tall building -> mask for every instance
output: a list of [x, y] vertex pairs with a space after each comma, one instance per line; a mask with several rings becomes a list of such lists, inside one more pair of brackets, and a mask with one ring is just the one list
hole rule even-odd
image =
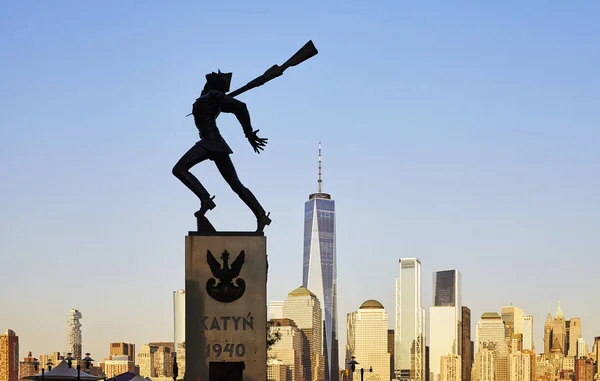
[[52, 354], [40, 355], [39, 362], [41, 367], [45, 367], [47, 370], [47, 365], [49, 362], [54, 365], [58, 365], [58, 364], [64, 357], [65, 356], [61, 356], [60, 352], [53, 352]]
[[267, 380], [272, 381], [290, 381], [289, 375], [290, 371], [288, 366], [283, 363], [284, 362], [275, 358], [267, 358]]
[[36, 359], [32, 356], [32, 352], [28, 352], [28, 356], [23, 359], [20, 363], [19, 370], [19, 379], [23, 379], [27, 377], [32, 376], [39, 373], [36, 369]]
[[424, 380], [426, 381], [430, 381], [430, 371], [429, 352], [429, 346], [427, 345], [425, 345], [425, 376]]
[[548, 313], [547, 317], [544, 324], [544, 354], [549, 355], [551, 351], [552, 343], [552, 317], [550, 313]]
[[510, 371], [509, 381], [532, 381], [532, 363], [532, 358], [528, 355], [521, 352], [514, 352], [509, 355], [509, 359], [510, 365], [509, 367]]
[[563, 355], [565, 356], [567, 355], [569, 351], [570, 337], [570, 320], [569, 320], [565, 318], [565, 329], [566, 327], [565, 334], [565, 341]]
[[473, 340], [471, 340], [470, 348], [471, 350], [471, 360], [474, 364], [475, 352], [475, 341]]
[[486, 312], [481, 317], [476, 327], [476, 353], [480, 352], [483, 348], [488, 349], [497, 354], [503, 355], [508, 353], [505, 337], [505, 325], [500, 315], [495, 312]]
[[285, 365], [286, 372], [286, 380], [291, 381], [303, 381], [302, 353], [304, 338], [302, 333], [293, 320], [289, 319], [272, 319], [273, 325], [268, 328], [272, 331], [278, 331], [280, 335], [280, 340], [275, 343], [269, 350], [268, 355], [268, 359], [275, 359], [280, 361], [281, 365]]
[[447, 306], [454, 307], [461, 304], [461, 276], [459, 270], [446, 270], [444, 271], [438, 271], [434, 273], [433, 281], [434, 299], [434, 306]]
[[104, 361], [104, 373], [107, 378], [111, 378], [126, 372], [135, 373], [135, 362], [130, 359], [128, 355], [115, 355]]
[[321, 305], [319, 300], [316, 295], [304, 287], [299, 287], [288, 294], [285, 303], [283, 312], [285, 317], [294, 321], [299, 329], [303, 332], [305, 338], [302, 351], [303, 374], [304, 380], [311, 381], [321, 381], [325, 379], [324, 367], [323, 343], [322, 326], [323, 322]]
[[173, 354], [170, 346], [158, 346], [156, 352], [154, 352], [154, 368], [156, 373], [156, 377], [163, 378], [172, 378], [173, 374]]
[[566, 321], [562, 310], [560, 305], [560, 301], [558, 301], [557, 310], [554, 317], [552, 324], [552, 335], [551, 333], [552, 340], [551, 351], [554, 351], [565, 354], [566, 352], [566, 345], [568, 344], [566, 330]]
[[471, 347], [472, 343], [471, 338], [471, 312], [469, 308], [465, 306], [462, 306], [461, 329], [461, 351], [460, 355], [462, 364], [461, 365], [461, 375], [462, 381], [471, 381], [472, 358], [471, 354], [472, 350]]
[[523, 341], [522, 345], [524, 350], [534, 351], [534, 324], [533, 315], [528, 314], [523, 316]]
[[461, 340], [462, 298], [461, 275], [458, 270], [446, 270], [434, 273], [433, 288], [434, 296], [433, 294], [434, 305], [430, 308], [429, 319], [430, 372], [434, 375], [434, 381], [438, 381], [441, 373], [441, 357], [449, 355], [461, 355], [462, 347]]
[[462, 380], [462, 363], [461, 356], [452, 354], [448, 355], [441, 356], [441, 364], [440, 381], [458, 381]]
[[174, 321], [174, 347], [176, 351], [180, 344], [185, 342], [185, 290], [181, 289], [173, 292]]
[[575, 360], [575, 381], [594, 381], [594, 365], [593, 360], [581, 358]]
[[404, 258], [399, 260], [400, 274], [396, 281], [395, 298], [396, 296], [394, 331], [395, 335], [394, 346], [394, 378], [403, 381], [422, 381], [426, 379], [425, 366], [425, 315], [422, 305], [421, 282], [421, 262], [415, 258]]
[[155, 365], [154, 356], [158, 348], [148, 345], [143, 345], [137, 355], [137, 364], [139, 368], [139, 375], [143, 377], [156, 377]]
[[347, 315], [347, 333], [346, 362], [349, 362], [353, 356], [360, 365], [357, 367], [373, 370], [364, 373], [364, 381], [385, 381], [390, 380], [390, 358], [388, 350], [388, 315], [381, 303], [375, 300], [368, 300], [363, 303], [358, 310]]
[[176, 360], [178, 368], [178, 375], [177, 379], [184, 379], [186, 367], [186, 354], [185, 345], [179, 344], [179, 346], [176, 352]]
[[135, 344], [128, 343], [124, 342], [113, 342], [109, 344], [109, 357], [118, 356], [127, 356], [129, 360], [135, 362]]
[[509, 381], [510, 376], [509, 363], [509, 354], [500, 354], [496, 353], [494, 357], [494, 361], [495, 381]]
[[596, 364], [596, 371], [600, 373], [600, 336], [596, 336], [594, 339], [594, 348], [595, 358], [594, 360]]
[[495, 366], [495, 351], [483, 347], [479, 350], [478, 350], [475, 356], [475, 362], [472, 373], [472, 377], [474, 381], [495, 381], [496, 377]]
[[182, 379], [185, 372], [186, 363], [185, 358], [185, 290], [181, 289], [173, 292], [174, 320], [174, 343], [173, 341], [174, 349], [173, 351], [176, 358], [178, 369], [178, 377]]
[[169, 348], [169, 349], [172, 354], [175, 350], [175, 347], [173, 342], [149, 342], [148, 345], [154, 347], [158, 348], [161, 347], [165, 347]]
[[507, 343], [508, 348], [510, 353], [523, 351], [523, 334], [519, 333], [517, 334], [513, 334], [511, 338]]
[[568, 356], [574, 357], [578, 355], [578, 340], [582, 337], [581, 332], [581, 322], [580, 318], [571, 318], [569, 322], [568, 351]]
[[328, 193], [322, 193], [321, 158], [321, 146], [319, 142], [318, 171], [318, 192], [310, 195], [309, 200], [305, 203], [304, 226], [303, 280], [302, 285], [313, 292], [319, 300], [323, 309], [323, 339], [325, 363], [325, 380], [330, 381], [338, 381], [338, 349], [337, 298], [336, 241], [335, 218], [335, 202]]
[[15, 332], [9, 329], [5, 333], [0, 335], [0, 380], [5, 381], [19, 381], [19, 339]]
[[283, 314], [283, 310], [285, 303], [285, 301], [271, 301], [269, 305], [269, 319], [282, 319], [284, 318]]
[[394, 343], [395, 337], [394, 330], [392, 329], [388, 329], [388, 352], [390, 355], [390, 375], [393, 379], [394, 375], [394, 353], [395, 347]]
[[583, 338], [579, 338], [577, 341], [577, 344], [575, 345], [577, 349], [576, 350], [575, 356], [578, 358], [585, 358], [589, 355], [588, 354], [586, 350], [586, 344], [584, 339]]
[[82, 317], [81, 312], [75, 309], [69, 311], [67, 318], [67, 344], [66, 353], [71, 353], [74, 358], [78, 360], [82, 359], [82, 331], [81, 329], [82, 325], [80, 321]]
[[524, 310], [515, 306], [511, 305], [509, 306], [503, 306], [501, 309], [501, 317], [505, 325], [505, 337], [509, 338], [513, 336], [513, 334], [523, 334], [524, 316]]
[[562, 370], [565, 371], [574, 372], [575, 370], [575, 362], [576, 358], [572, 357], [563, 357], [562, 360]]
[[524, 316], [524, 310], [515, 306], [512, 305], [508, 306], [503, 306], [501, 310], [501, 316], [503, 321], [505, 325], [505, 337], [508, 341], [510, 348], [512, 341], [513, 335], [518, 334], [523, 334]]

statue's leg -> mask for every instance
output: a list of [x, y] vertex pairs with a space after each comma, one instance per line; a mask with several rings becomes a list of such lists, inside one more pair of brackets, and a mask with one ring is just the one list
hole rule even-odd
[[216, 206], [210, 197], [209, 193], [194, 175], [189, 171], [192, 167], [201, 162], [208, 159], [209, 155], [208, 151], [200, 145], [196, 144], [185, 153], [173, 168], [172, 173], [176, 177], [200, 199], [202, 205], [200, 211], [204, 213]]
[[229, 154], [222, 154], [215, 158], [214, 160], [220, 173], [230, 186], [232, 189], [251, 210], [257, 218], [258, 224], [257, 231], [262, 231], [265, 225], [269, 225], [271, 221], [261, 205], [250, 190], [243, 185], [239, 179]]

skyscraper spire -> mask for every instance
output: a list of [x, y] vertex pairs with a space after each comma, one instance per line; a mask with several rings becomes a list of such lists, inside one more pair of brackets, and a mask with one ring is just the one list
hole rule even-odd
[[564, 315], [561, 307], [560, 300], [558, 300], [557, 310], [555, 316], [556, 317], [564, 317]]
[[322, 164], [321, 147], [321, 143], [319, 140], [318, 151], [318, 193], [322, 193]]
[[326, 193], [323, 193], [322, 184], [322, 158], [321, 141], [319, 141], [318, 148], [318, 181], [317, 179], [318, 187], [317, 192], [309, 195], [309, 200], [316, 199], [314, 198], [322, 199], [326, 199], [330, 200], [332, 196]]

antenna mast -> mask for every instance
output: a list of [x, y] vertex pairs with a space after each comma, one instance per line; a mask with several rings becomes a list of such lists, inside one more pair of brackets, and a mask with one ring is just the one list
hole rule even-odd
[[319, 140], [318, 151], [318, 193], [322, 193], [322, 164], [321, 147], [321, 143]]

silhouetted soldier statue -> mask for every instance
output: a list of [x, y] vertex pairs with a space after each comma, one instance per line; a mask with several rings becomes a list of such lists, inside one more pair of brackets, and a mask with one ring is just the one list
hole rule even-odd
[[190, 171], [193, 166], [207, 159], [214, 161], [222, 176], [243, 201], [252, 211], [257, 219], [257, 232], [262, 232], [266, 226], [272, 222], [269, 216], [249, 189], [244, 186], [239, 179], [230, 157], [233, 152], [221, 135], [216, 123], [217, 118], [221, 112], [231, 113], [236, 116], [242, 127], [246, 137], [256, 153], [260, 153], [267, 144], [267, 138], [259, 138], [257, 134], [259, 130], [252, 129], [249, 113], [245, 104], [234, 97], [253, 88], [258, 87], [274, 78], [282, 75], [287, 68], [298, 65], [318, 53], [313, 43], [309, 41], [301, 49], [282, 65], [274, 65], [263, 74], [235, 91], [229, 93], [232, 73], [211, 73], [206, 75], [206, 83], [200, 97], [194, 102], [191, 114], [199, 131], [200, 139], [195, 145], [186, 152], [173, 168], [173, 174], [185, 184], [201, 201], [200, 209], [195, 213], [198, 223], [198, 230], [215, 231], [205, 216], [206, 212], [216, 207], [213, 199], [205, 188]]
[[253, 131], [249, 114], [246, 104], [226, 94], [230, 88], [232, 73], [219, 73], [211, 73], [206, 75], [206, 83], [200, 97], [193, 104], [192, 114], [194, 118], [195, 124], [199, 131], [200, 139], [195, 145], [186, 152], [173, 168], [173, 174], [187, 186], [201, 201], [201, 208], [194, 214], [198, 218], [204, 217], [207, 211], [216, 207], [213, 198], [200, 182], [190, 171], [193, 166], [207, 159], [214, 161], [220, 173], [234, 191], [251, 210], [257, 218], [257, 232], [261, 232], [271, 221], [263, 208], [251, 191], [243, 185], [238, 177], [230, 156], [233, 152], [220, 133], [216, 123], [217, 118], [221, 112], [230, 113], [235, 115], [242, 127], [246, 137], [256, 153], [260, 153], [264, 148], [268, 139], [257, 137], [258, 130]]

